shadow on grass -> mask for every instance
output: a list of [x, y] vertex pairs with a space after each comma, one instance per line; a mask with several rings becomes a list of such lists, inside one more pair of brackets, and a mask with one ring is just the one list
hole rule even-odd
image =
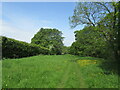
[[119, 68], [120, 63], [118, 61], [120, 60], [116, 61], [110, 60], [101, 58], [91, 57], [80, 57], [80, 58], [75, 60], [75, 61], [80, 60], [98, 60], [100, 63], [98, 67], [102, 68], [104, 70], [104, 74], [108, 75], [111, 74], [116, 74], [120, 76], [120, 66]]
[[119, 70], [120, 72], [120, 70], [118, 66], [118, 62], [114, 61], [105, 61], [103, 62], [98, 66], [104, 70], [104, 74], [108, 75], [109, 74], [116, 74], [120, 76]]

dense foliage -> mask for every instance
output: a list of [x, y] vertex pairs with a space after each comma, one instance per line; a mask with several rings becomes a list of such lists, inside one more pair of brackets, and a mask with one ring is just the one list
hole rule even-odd
[[86, 56], [99, 57], [103, 57], [106, 52], [106, 48], [107, 50], [106, 45], [105, 39], [101, 34], [101, 33], [96, 31], [97, 27], [89, 26], [91, 27], [86, 27], [82, 30], [78, 31], [75, 31], [75, 38], [76, 40], [72, 45], [70, 49], [70, 53], [75, 55]]
[[0, 35], [0, 59], [2, 59], [2, 37]]
[[41, 54], [48, 54], [49, 50], [47, 48], [39, 46], [40, 45], [31, 44], [24, 42], [15, 40], [10, 38], [4, 37], [2, 37], [2, 57], [5, 58], [18, 58], [31, 56]]
[[[120, 41], [119, 36], [119, 30], [120, 32], [119, 23], [119, 19], [120, 7], [118, 2], [114, 3], [116, 2], [110, 3], [112, 2], [81, 2], [77, 3], [76, 7], [75, 7], [73, 16], [68, 19], [70, 19], [70, 23], [72, 28], [76, 27], [78, 25], [83, 24], [87, 26], [87, 29], [86, 26], [83, 30], [77, 31], [75, 32], [76, 42], [73, 43], [71, 47], [70, 53], [77, 55], [89, 56], [104, 57], [102, 58], [107, 57], [117, 61], [119, 57], [120, 54], [119, 53], [118, 46]], [[97, 8], [94, 8], [95, 7]]]
[[63, 46], [62, 50], [62, 54], [69, 54], [69, 51], [70, 47], [64, 46]]
[[49, 49], [50, 50], [49, 54], [58, 54], [56, 55], [62, 54], [62, 50], [63, 44], [62, 39], [63, 41], [62, 32], [56, 29], [50, 29], [44, 28], [46, 29], [42, 28], [34, 35], [34, 36], [31, 41], [31, 43], [43, 46], [44, 47]]

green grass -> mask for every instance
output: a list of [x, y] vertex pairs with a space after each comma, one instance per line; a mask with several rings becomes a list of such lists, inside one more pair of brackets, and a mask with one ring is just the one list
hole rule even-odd
[[[35, 56], [26, 58], [16, 59], [6, 59], [2, 61], [2, 87], [5, 88], [117, 88], [118, 86], [118, 76], [112, 72], [109, 74], [108, 75], [104, 73], [106, 71], [99, 67], [99, 65], [103, 59], [88, 57], [81, 57], [70, 55], [42, 55], [38, 56]], [[85, 64], [84, 62], [85, 60]]]

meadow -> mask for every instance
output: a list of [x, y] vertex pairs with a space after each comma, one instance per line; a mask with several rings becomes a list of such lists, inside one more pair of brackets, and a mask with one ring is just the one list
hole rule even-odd
[[82, 57], [71, 55], [37, 55], [39, 56], [35, 56], [17, 59], [6, 59], [2, 60], [2, 87], [5, 88], [118, 88], [118, 75], [114, 73], [114, 69], [112, 72], [112, 70], [107, 74], [105, 69], [102, 69], [100, 66], [101, 63], [104, 62], [104, 59], [89, 57]]

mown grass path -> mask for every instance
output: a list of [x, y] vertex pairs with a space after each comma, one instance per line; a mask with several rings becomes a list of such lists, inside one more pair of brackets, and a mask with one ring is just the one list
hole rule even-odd
[[64, 88], [64, 86], [66, 82], [68, 79], [69, 74], [70, 70], [71, 67], [69, 66], [71, 66], [69, 62], [69, 64], [67, 66], [65, 71], [60, 81], [60, 84], [59, 82], [57, 88]]
[[[69, 62], [70, 66], [71, 64], [69, 71], [70, 69], [68, 76], [70, 76], [66, 79], [68, 79], [66, 83], [66, 85], [64, 85], [64, 88], [87, 88], [87, 86], [85, 82], [81, 73], [80, 66], [77, 62], [78, 59], [79, 61], [80, 57], [77, 57], [73, 59], [71, 56], [71, 60]], [[74, 84], [73, 85], [73, 83], [74, 83]]]
[[[87, 88], [87, 86], [84, 81], [81, 73], [79, 68], [81, 67], [75, 62], [69, 62], [65, 71], [65, 74], [64, 72], [62, 79], [61, 77], [61, 81], [58, 85], [57, 88], [64, 88], [68, 87], [69, 89], [69, 87], [74, 88]], [[71, 81], [74, 81], [70, 83], [69, 83], [71, 79]], [[75, 84], [72, 84], [73, 83]]]
[[79, 81], [79, 85], [80, 83], [79, 88], [87, 88], [87, 86], [84, 80], [79, 68], [81, 67], [77, 64], [75, 65], [76, 67], [77, 77]]

